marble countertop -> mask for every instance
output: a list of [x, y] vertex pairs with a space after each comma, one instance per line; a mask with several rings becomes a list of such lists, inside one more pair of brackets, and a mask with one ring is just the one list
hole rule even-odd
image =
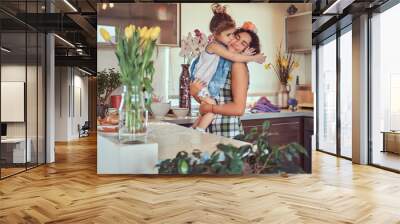
[[[185, 150], [190, 153], [195, 149], [198, 149], [204, 152], [208, 151], [210, 154], [216, 150], [216, 145], [220, 143], [227, 144], [231, 144], [235, 146], [239, 146], [244, 145], [248, 143], [211, 134], [207, 133], [203, 133], [190, 128], [188, 128], [175, 124], [162, 121], [153, 121], [155, 120], [149, 122], [149, 132], [146, 140], [150, 143], [158, 143], [158, 160], [163, 160], [169, 158], [174, 158], [178, 152]], [[105, 137], [110, 140], [116, 143], [117, 141], [117, 134], [106, 134], [99, 132], [98, 133], [101, 137]]]
[[[248, 120], [265, 119], [276, 118], [295, 117], [309, 117], [313, 118], [314, 112], [310, 110], [299, 110], [295, 112], [293, 112], [289, 110], [283, 110], [281, 112], [277, 112], [255, 113], [245, 113], [241, 118], [241, 120]], [[194, 123], [197, 117], [190, 117], [190, 116], [182, 118], [178, 118], [172, 115], [171, 116], [167, 116], [162, 120], [170, 123], [179, 124], [187, 124]]]

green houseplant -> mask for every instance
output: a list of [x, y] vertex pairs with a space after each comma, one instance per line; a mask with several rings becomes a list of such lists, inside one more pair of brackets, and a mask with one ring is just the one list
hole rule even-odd
[[[156, 42], [160, 33], [160, 27], [155, 27], [147, 28], [146, 26], [137, 28], [133, 25], [126, 26], [123, 32], [117, 29], [116, 36], [116, 48], [115, 52], [119, 63], [120, 73], [120, 79], [123, 86], [122, 100], [119, 112], [119, 141], [128, 141], [132, 140], [137, 136], [145, 135], [147, 131], [147, 120], [148, 115], [146, 107], [151, 104], [151, 97], [144, 98], [152, 95], [152, 83], [155, 70], [152, 58], [156, 47]], [[104, 29], [100, 27], [100, 32], [104, 40], [111, 42], [111, 35]]]
[[120, 73], [114, 68], [109, 68], [111, 69], [105, 69], [100, 72], [97, 73], [97, 78], [96, 76], [97, 84], [97, 104], [99, 108], [98, 109], [99, 116], [103, 118], [105, 115], [105, 110], [106, 110], [108, 106], [106, 103], [107, 99], [110, 97], [111, 93], [121, 85], [120, 77]]
[[210, 155], [206, 152], [202, 152], [196, 149], [190, 154], [186, 151], [182, 151], [177, 154], [175, 158], [163, 160], [158, 164], [159, 174], [201, 174], [224, 175], [258, 174], [279, 173], [300, 173], [305, 172], [298, 166], [296, 162], [302, 154], [308, 156], [306, 151], [301, 145], [294, 143], [282, 146], [273, 146], [268, 143], [267, 138], [269, 134], [268, 130], [270, 126], [270, 122], [264, 122], [261, 134], [258, 134], [257, 129], [252, 129], [248, 135], [240, 135], [235, 138], [237, 139], [251, 142], [251, 144], [245, 145], [238, 147], [232, 145], [218, 144], [217, 149]]

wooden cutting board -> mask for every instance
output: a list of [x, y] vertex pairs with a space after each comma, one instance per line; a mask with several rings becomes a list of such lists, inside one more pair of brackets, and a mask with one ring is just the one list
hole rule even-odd
[[313, 100], [313, 94], [311, 90], [311, 85], [297, 85], [296, 87], [295, 98], [296, 98], [298, 102], [298, 106], [300, 107], [313, 108], [314, 103]]

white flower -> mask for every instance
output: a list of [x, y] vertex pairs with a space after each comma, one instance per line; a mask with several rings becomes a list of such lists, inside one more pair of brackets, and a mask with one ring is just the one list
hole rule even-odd
[[202, 32], [200, 36], [193, 36], [191, 32], [189, 32], [187, 36], [182, 38], [181, 45], [181, 50], [179, 54], [181, 57], [185, 57], [188, 61], [190, 64], [192, 60], [199, 55], [204, 51], [208, 43], [208, 39], [206, 35]]

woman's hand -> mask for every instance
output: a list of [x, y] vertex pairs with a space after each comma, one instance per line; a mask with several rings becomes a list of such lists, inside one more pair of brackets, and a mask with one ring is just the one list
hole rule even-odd
[[212, 106], [212, 104], [208, 104], [208, 103], [203, 102], [200, 104], [199, 111], [201, 115], [203, 115], [209, 113], [213, 112], [212, 111], [213, 104]]
[[194, 97], [197, 96], [201, 89], [203, 89], [205, 86], [205, 84], [201, 81], [198, 79], [197, 79], [192, 82], [191, 81], [190, 88], [190, 95]]

